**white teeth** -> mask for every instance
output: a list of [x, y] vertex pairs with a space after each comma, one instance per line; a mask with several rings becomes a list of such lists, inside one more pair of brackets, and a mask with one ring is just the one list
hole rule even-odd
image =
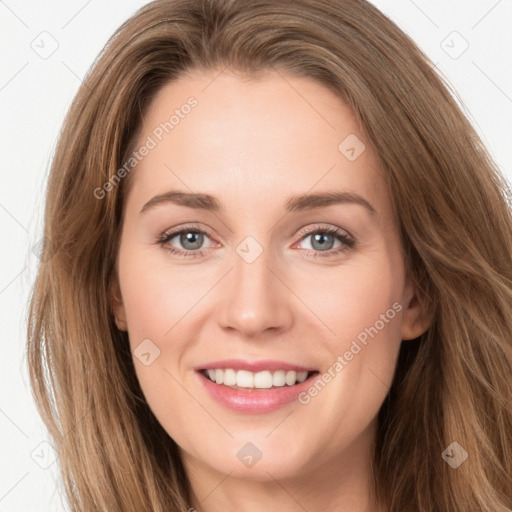
[[282, 370], [281, 370], [274, 372], [272, 376], [273, 386], [281, 387], [285, 385], [286, 381], [286, 372]]
[[227, 386], [234, 386], [247, 388], [268, 389], [272, 387], [282, 387], [286, 385], [290, 386], [303, 382], [308, 378], [308, 371], [293, 371], [278, 370], [273, 372], [267, 371], [263, 371], [254, 373], [246, 370], [235, 371], [234, 369], [210, 369], [206, 371], [210, 380], [218, 384], [223, 384]]
[[301, 372], [297, 372], [297, 382], [299, 382], [300, 383], [305, 381], [307, 377], [308, 373], [307, 371], [299, 371]]
[[254, 387], [259, 388], [271, 388], [273, 384], [273, 379], [272, 375], [270, 371], [261, 371], [263, 372], [259, 372], [254, 375]]
[[251, 372], [244, 370], [239, 370], [236, 374], [236, 385], [242, 387], [250, 387], [250, 388], [254, 387], [254, 374]]
[[296, 382], [296, 377], [297, 373], [294, 371], [288, 371], [286, 374], [286, 384], [290, 386], [295, 384]]
[[237, 384], [237, 376], [235, 371], [231, 369], [228, 369], [224, 370], [224, 376], [223, 383], [228, 386], [233, 386]]

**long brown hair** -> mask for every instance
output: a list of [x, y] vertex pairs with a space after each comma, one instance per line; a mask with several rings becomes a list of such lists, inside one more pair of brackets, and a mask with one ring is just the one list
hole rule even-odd
[[[382, 164], [401, 232], [407, 267], [426, 310], [432, 315], [431, 327], [416, 342], [403, 342], [393, 386], [380, 412], [374, 460], [376, 494], [390, 511], [451, 512], [467, 511], [502, 512], [512, 509], [512, 221], [506, 182], [453, 97], [448, 86], [419, 48], [391, 21], [365, 0], [158, 0], [144, 6], [113, 35], [82, 84], [67, 115], [52, 164], [45, 213], [45, 257], [40, 267], [30, 305], [27, 346], [31, 383], [38, 407], [58, 452], [65, 490], [72, 511], [166, 512], [188, 509], [189, 487], [176, 445], [161, 427], [147, 405], [136, 378], [126, 333], [115, 328], [109, 296], [117, 250], [127, 180], [118, 180], [99, 200], [97, 191], [114, 178], [130, 154], [148, 104], [163, 85], [194, 69], [221, 71], [227, 67], [250, 77], [268, 69], [312, 78], [333, 90], [351, 106]], [[444, 461], [442, 454], [454, 441], [468, 453], [468, 459], [455, 469]]]

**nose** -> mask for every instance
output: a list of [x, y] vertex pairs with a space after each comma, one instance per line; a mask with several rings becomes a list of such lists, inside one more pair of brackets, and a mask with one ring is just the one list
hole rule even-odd
[[225, 330], [237, 331], [242, 337], [253, 338], [268, 332], [283, 333], [293, 325], [293, 294], [284, 283], [286, 281], [279, 271], [270, 264], [265, 250], [257, 260], [249, 263], [235, 253], [234, 258], [234, 268], [225, 279], [220, 292], [224, 298], [218, 314], [219, 325]]

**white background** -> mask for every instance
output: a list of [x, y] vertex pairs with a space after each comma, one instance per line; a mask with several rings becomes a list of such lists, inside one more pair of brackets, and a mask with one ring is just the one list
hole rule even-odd
[[[57, 464], [52, 464], [52, 450], [45, 442], [46, 434], [31, 399], [24, 356], [27, 301], [38, 260], [31, 250], [41, 237], [42, 218], [45, 184], [51, 158], [64, 115], [86, 72], [109, 37], [120, 24], [146, 2], [134, 0], [119, 1], [77, 0], [68, 1], [0, 0], [0, 142], [1, 146], [0, 226], [2, 245], [0, 256], [0, 315], [1, 319], [0, 402], [0, 512], [55, 511], [65, 510], [56, 491]], [[512, 0], [398, 0], [374, 0], [374, 4], [388, 15], [415, 40], [453, 85], [468, 115], [497, 163], [508, 178], [512, 180], [512, 60]], [[52, 55], [43, 60], [34, 49], [38, 47], [51, 48], [51, 44], [59, 46]], [[467, 51], [458, 56], [468, 43]]]

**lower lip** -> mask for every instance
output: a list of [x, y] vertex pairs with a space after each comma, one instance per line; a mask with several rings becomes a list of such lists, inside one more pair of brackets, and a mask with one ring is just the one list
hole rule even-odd
[[222, 405], [232, 410], [245, 413], [258, 414], [271, 412], [277, 410], [294, 401], [300, 393], [306, 389], [310, 384], [311, 379], [315, 377], [316, 372], [311, 374], [304, 382], [292, 386], [284, 385], [286, 386], [267, 389], [253, 389], [245, 391], [214, 383], [200, 372], [196, 372], [205, 388], [216, 401]]

